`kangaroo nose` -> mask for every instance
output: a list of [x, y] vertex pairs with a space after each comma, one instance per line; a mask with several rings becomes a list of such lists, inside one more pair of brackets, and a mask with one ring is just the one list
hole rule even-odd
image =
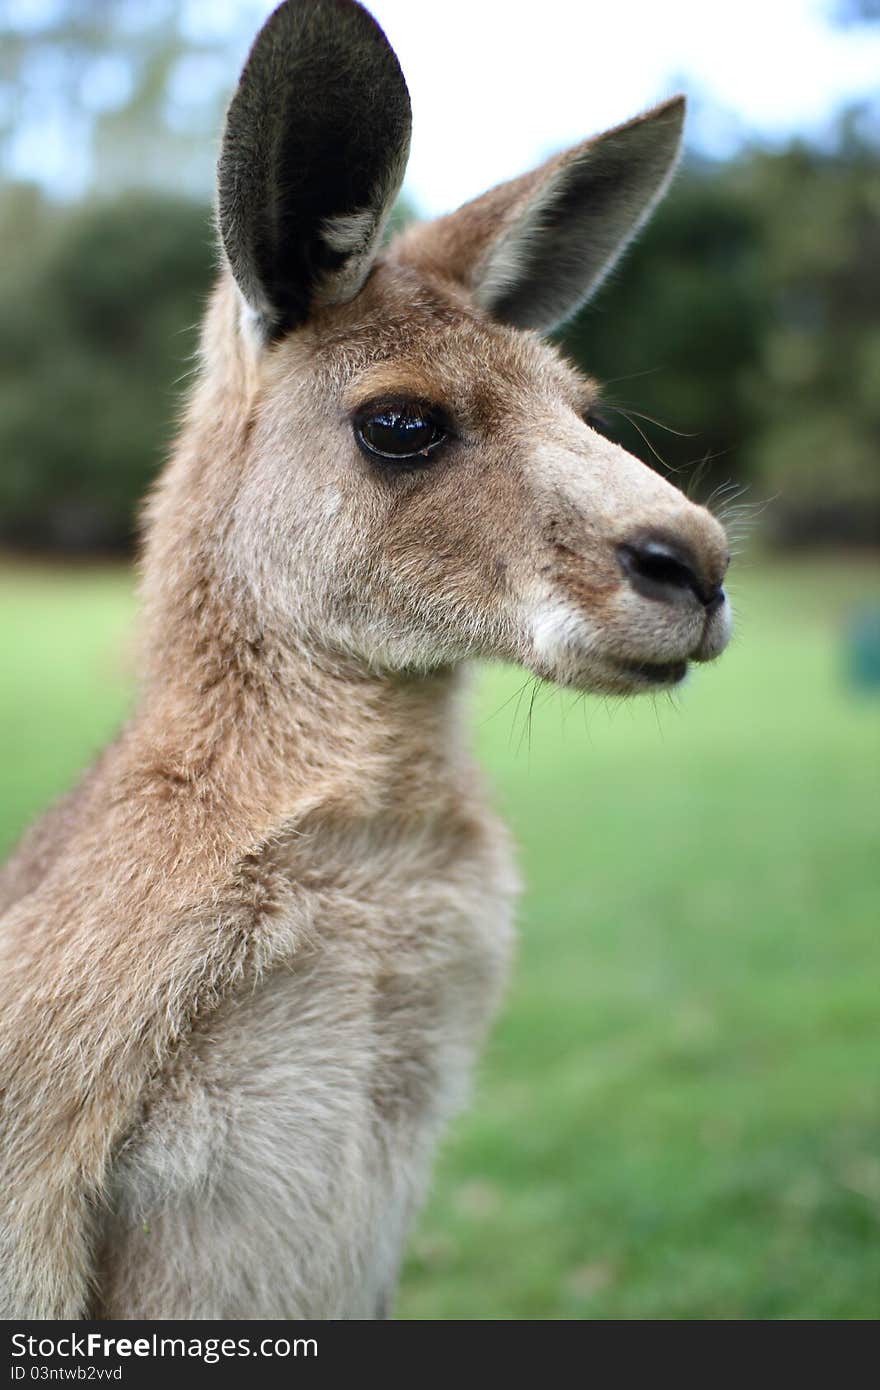
[[702, 562], [688, 543], [664, 536], [644, 534], [618, 546], [619, 562], [632, 587], [644, 597], [666, 602], [674, 602], [692, 593], [710, 613], [725, 600], [721, 582], [723, 571], [716, 563], [710, 567], [708, 563]]

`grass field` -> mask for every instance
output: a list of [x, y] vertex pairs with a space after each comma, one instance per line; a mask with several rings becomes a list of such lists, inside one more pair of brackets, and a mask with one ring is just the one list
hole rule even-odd
[[[487, 671], [478, 700], [478, 741], [520, 845], [527, 884], [516, 979], [477, 1080], [474, 1103], [443, 1149], [432, 1197], [411, 1248], [398, 1309], [401, 1316], [433, 1318], [680, 1318], [875, 1317], [880, 1315], [880, 854], [880, 699], [847, 688], [843, 636], [847, 614], [860, 602], [880, 603], [880, 573], [865, 563], [741, 567], [733, 588], [739, 622], [736, 642], [719, 666], [699, 671], [676, 700], [603, 706], [540, 691], [531, 710], [518, 672]], [[75, 772], [119, 721], [128, 700], [129, 579], [124, 572], [45, 570], [0, 568], [2, 846]]]

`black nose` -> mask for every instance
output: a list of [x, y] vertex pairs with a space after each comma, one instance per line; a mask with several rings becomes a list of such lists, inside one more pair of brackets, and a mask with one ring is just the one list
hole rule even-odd
[[701, 562], [691, 547], [682, 541], [647, 534], [635, 538], [618, 546], [618, 554], [621, 565], [633, 588], [644, 597], [666, 602], [673, 602], [692, 593], [710, 613], [724, 601], [724, 593], [716, 564], [711, 574], [709, 562]]

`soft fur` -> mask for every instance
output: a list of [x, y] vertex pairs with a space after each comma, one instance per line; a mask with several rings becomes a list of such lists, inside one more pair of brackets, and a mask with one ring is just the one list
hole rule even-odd
[[[610, 259], [608, 226], [624, 241], [656, 197], [676, 158], [669, 106], [642, 118], [614, 213], [613, 189], [605, 188], [592, 238], [590, 198], [560, 194], [566, 257], [555, 279], [560, 218], [541, 228], [559, 162], [476, 203], [377, 252], [379, 230], [399, 181], [410, 132], [402, 78], [381, 32], [353, 0], [287, 0], [257, 42], [231, 113], [220, 173], [220, 224], [228, 259], [205, 319], [201, 371], [174, 454], [148, 507], [142, 572], [143, 632], [139, 702], [129, 724], [81, 784], [30, 833], [0, 879], [2, 1130], [0, 1137], [0, 1307], [5, 1317], [370, 1317], [389, 1310], [406, 1233], [423, 1193], [436, 1134], [466, 1092], [470, 1067], [505, 983], [516, 878], [505, 833], [489, 810], [469, 752], [464, 707], [471, 658], [503, 658], [576, 688], [618, 692], [655, 688], [657, 664], [713, 657], [730, 630], [723, 597], [710, 610], [683, 589], [661, 603], [636, 591], [619, 564], [618, 544], [647, 529], [684, 545], [715, 590], [727, 565], [724, 535], [712, 517], [583, 423], [595, 390], [536, 337], [502, 321], [521, 266], [541, 275], [540, 313], [575, 307]], [[356, 446], [350, 418], [365, 402], [401, 394], [442, 405], [454, 432], [428, 468], [380, 468]], [[338, 93], [313, 80], [316, 52], [336, 71], [354, 71], [351, 120], [339, 122]], [[338, 168], [357, 155], [358, 179], [325, 183], [330, 146]], [[579, 227], [587, 272], [571, 276]], [[316, 148], [324, 182], [310, 193]]]

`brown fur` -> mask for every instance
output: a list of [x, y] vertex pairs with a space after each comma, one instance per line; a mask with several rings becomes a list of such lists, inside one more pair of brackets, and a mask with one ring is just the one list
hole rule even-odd
[[[313, 309], [305, 325], [266, 348], [243, 322], [240, 292], [224, 272], [205, 320], [202, 372], [174, 454], [146, 512], [140, 702], [131, 722], [81, 786], [26, 839], [3, 880], [0, 1070], [5, 1086], [0, 1172], [6, 1316], [363, 1316], [386, 1303], [437, 1128], [456, 1099], [503, 982], [515, 872], [467, 751], [460, 710], [466, 661], [482, 655], [517, 661], [559, 682], [613, 692], [645, 686], [626, 664], [716, 655], [727, 634], [695, 610], [655, 605], [632, 595], [614, 553], [637, 523], [685, 534], [715, 582], [727, 564], [724, 536], [710, 516], [581, 423], [592, 388], [538, 338], [495, 321], [474, 299], [461, 267], [482, 255], [499, 212], [519, 202], [518, 188], [436, 231], [415, 229], [378, 261], [354, 299]], [[432, 467], [388, 482], [357, 451], [348, 421], [353, 408], [386, 392], [414, 394], [443, 406], [458, 436]], [[223, 1224], [258, 1199], [263, 1161], [282, 1195], [278, 1255], [251, 1249], [243, 1214], [239, 1247], [227, 1251]], [[269, 1072], [286, 1057], [277, 1104], [263, 1110]], [[302, 1116], [287, 1154], [285, 1085]], [[261, 1154], [245, 1136], [272, 1132]], [[297, 1072], [314, 1039], [314, 1071]], [[217, 1136], [202, 1154], [199, 1132]]]

